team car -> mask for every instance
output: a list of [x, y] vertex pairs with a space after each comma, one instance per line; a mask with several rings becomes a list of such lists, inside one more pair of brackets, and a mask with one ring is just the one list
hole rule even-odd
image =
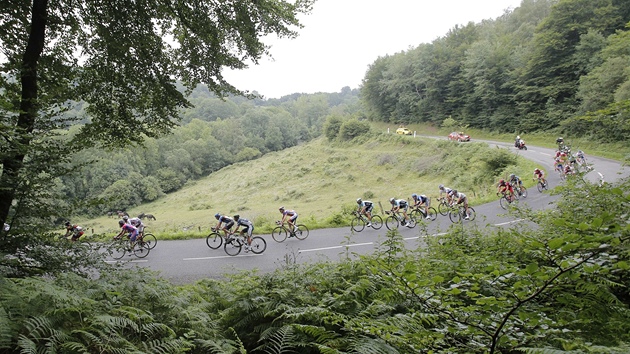
[[448, 139], [450, 140], [462, 142], [466, 142], [470, 141], [470, 136], [465, 134], [462, 132], [453, 132], [448, 135]]

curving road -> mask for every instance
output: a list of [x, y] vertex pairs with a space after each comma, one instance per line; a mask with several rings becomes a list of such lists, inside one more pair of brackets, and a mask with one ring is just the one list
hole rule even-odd
[[[160, 272], [163, 277], [176, 284], [190, 283], [205, 278], [222, 278], [226, 274], [246, 270], [256, 269], [264, 273], [292, 264], [325, 260], [336, 261], [346, 257], [373, 252], [376, 246], [385, 236], [387, 230], [384, 225], [380, 230], [367, 229], [359, 233], [352, 234], [349, 227], [330, 229], [312, 230], [308, 238], [302, 241], [292, 238], [278, 244], [268, 235], [261, 235], [267, 240], [267, 250], [261, 255], [243, 253], [234, 257], [226, 255], [222, 247], [217, 250], [208, 249], [204, 239], [169, 241], [161, 240], [146, 259], [129, 258], [129, 264], [148, 268]], [[560, 178], [553, 170], [553, 160], [554, 150], [545, 148], [531, 147], [526, 151], [519, 151], [510, 144], [485, 140], [489, 144], [508, 149], [543, 166], [547, 172], [547, 178], [551, 187], [560, 184]], [[436, 221], [430, 222], [425, 230], [418, 226], [412, 230], [401, 226], [399, 230], [411, 248], [419, 245], [426, 236], [446, 232], [452, 224], [448, 218], [439, 215]], [[593, 164], [595, 170], [588, 173], [587, 178], [596, 183], [600, 178], [598, 171], [608, 181], [630, 176], [630, 171], [617, 162], [612, 160], [587, 156], [588, 162]], [[474, 207], [478, 215], [474, 222], [465, 221], [464, 223], [476, 223], [480, 225], [493, 225], [498, 227], [518, 222], [505, 214], [498, 201]], [[534, 188], [530, 188], [525, 204], [535, 209], [546, 208], [556, 198], [547, 194], [541, 194]], [[526, 179], [531, 176], [521, 176]]]

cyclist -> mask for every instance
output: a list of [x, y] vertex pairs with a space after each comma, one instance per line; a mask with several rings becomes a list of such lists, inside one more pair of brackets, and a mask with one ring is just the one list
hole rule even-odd
[[519, 192], [523, 184], [521, 179], [520, 177], [515, 175], [516, 174], [510, 174], [509, 178], [509, 182], [512, 186], [514, 188], [519, 190]]
[[282, 217], [281, 224], [284, 224], [285, 220], [287, 221], [289, 226], [289, 231], [290, 229], [293, 237], [293, 234], [296, 230], [295, 224], [296, 220], [298, 217], [298, 213], [293, 210], [286, 210], [282, 205], [279, 209], [283, 216]]
[[127, 224], [123, 219], [119, 220], [119, 226], [121, 227], [121, 231], [120, 232], [115, 238], [120, 238], [126, 231], [128, 234], [127, 238], [128, 237], [131, 243], [135, 242], [138, 235], [138, 229], [134, 226], [128, 223]]
[[247, 235], [247, 243], [245, 246], [245, 252], [249, 252], [251, 245], [252, 239], [252, 235], [254, 228], [254, 226], [252, 222], [247, 219], [243, 218], [241, 218], [238, 214], [233, 216], [233, 218], [236, 223], [236, 227], [234, 231], [235, 234], [238, 230], [240, 226], [243, 226], [243, 228], [240, 232], [241, 236], [242, 235], [246, 233]]
[[360, 214], [364, 215], [368, 218], [368, 222], [365, 226], [370, 227], [372, 226], [371, 222], [372, 218], [372, 211], [374, 206], [372, 201], [364, 201], [360, 198], [357, 199], [358, 208], [357, 212]]
[[452, 192], [453, 204], [451, 205], [455, 206], [461, 204], [463, 204], [465, 209], [465, 215], [464, 219], [469, 221], [469, 216], [468, 203], [467, 196], [463, 193], [456, 191], [458, 190], [453, 190]]
[[498, 189], [497, 195], [502, 194], [507, 194], [509, 197], [510, 202], [514, 200], [514, 191], [511, 184], [507, 183], [505, 180], [501, 179], [498, 183], [497, 185]]
[[414, 203], [413, 207], [418, 208], [422, 206], [423, 206], [424, 212], [425, 210], [426, 219], [430, 219], [428, 208], [430, 205], [430, 198], [423, 194], [419, 195], [414, 193], [413, 195], [412, 193], [412, 199]]
[[214, 231], [223, 230], [226, 238], [227, 238], [230, 233], [230, 230], [234, 224], [234, 220], [228, 216], [222, 215], [219, 213], [215, 213], [215, 219], [219, 221], [218, 222], [214, 229], [216, 230]]
[[390, 203], [392, 206], [391, 212], [393, 213], [397, 213], [402, 210], [404, 218], [402, 224], [402, 226], [407, 226], [408, 224], [408, 218], [407, 214], [408, 204], [406, 200], [402, 199], [400, 199], [390, 198]]
[[63, 238], [66, 238], [72, 234], [71, 241], [77, 241], [84, 233], [83, 229], [81, 226], [77, 225], [72, 225], [69, 221], [65, 223], [66, 233]]
[[125, 223], [130, 224], [131, 224], [130, 220], [128, 216], [129, 215], [125, 215], [121, 217], [123, 218], [122, 219]]
[[140, 218], [136, 217], [129, 219], [129, 223], [134, 226], [138, 229], [138, 233], [141, 239], [143, 237], [144, 231], [145, 226]]
[[534, 171], [534, 179], [539, 181], [545, 185], [547, 184], [546, 180], [544, 177], [544, 172], [538, 168], [537, 167]]
[[446, 197], [447, 204], [451, 205], [451, 197], [452, 189], [449, 188], [444, 186], [445, 185], [441, 184], [439, 185], [440, 197], [441, 198], [442, 198], [442, 194], [445, 194], [445, 199]]

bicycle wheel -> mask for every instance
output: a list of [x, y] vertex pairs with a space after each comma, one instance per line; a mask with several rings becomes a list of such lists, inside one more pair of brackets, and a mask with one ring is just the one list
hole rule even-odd
[[225, 253], [231, 256], [235, 256], [239, 254], [241, 251], [243, 245], [242, 244], [239, 239], [232, 237], [231, 237], [226, 240], [224, 247]]
[[469, 219], [470, 221], [474, 221], [476, 217], [476, 213], [473, 207], [468, 207], [468, 213]]
[[373, 215], [372, 218], [371, 223], [371, 227], [376, 230], [380, 229], [382, 227], [383, 223], [383, 221], [381, 217], [377, 215]]
[[505, 195], [501, 197], [499, 201], [500, 201], [500, 206], [506, 211], [510, 203]]
[[394, 216], [392, 215], [390, 215], [386, 218], [385, 223], [387, 229], [391, 230], [396, 229], [399, 227], [399, 223], [398, 219]]
[[309, 230], [308, 229], [305, 225], [301, 224], [300, 224], [298, 225], [297, 226], [297, 230], [295, 233], [295, 237], [300, 240], [303, 240], [307, 238], [309, 234]]
[[450, 219], [452, 223], [457, 223], [461, 221], [461, 215], [458, 208], [451, 208], [449, 211], [449, 219]]
[[523, 199], [527, 198], [527, 189], [525, 187], [521, 187], [520, 194], [520, 195]]
[[351, 221], [351, 229], [356, 232], [360, 232], [364, 229], [366, 224], [364, 220], [362, 218], [356, 217]]
[[437, 217], [437, 210], [433, 207], [429, 207], [428, 210], [428, 216], [430, 221], [435, 221]]
[[120, 240], [115, 240], [109, 245], [108, 250], [109, 253], [112, 258], [116, 260], [122, 259], [125, 255], [129, 246], [128, 240], [124, 239], [118, 239]]
[[156, 237], [152, 234], [148, 233], [150, 234], [146, 234], [142, 237], [142, 241], [147, 244], [150, 249], [152, 249], [156, 247], [157, 241]]
[[136, 257], [141, 258], [145, 258], [149, 253], [151, 249], [147, 243], [142, 241], [139, 241], [134, 244], [133, 248], [133, 252]]
[[263, 253], [266, 249], [267, 245], [265, 239], [259, 236], [257, 236], [252, 238], [252, 242], [250, 246], [251, 251], [255, 254], [259, 254]]
[[415, 227], [417, 223], [417, 219], [411, 215], [408, 215], [409, 220], [407, 222], [406, 227], [410, 228], [414, 228]]
[[424, 213], [418, 209], [413, 209], [409, 214], [410, 218], [413, 217], [416, 221], [420, 219], [424, 218]]
[[279, 226], [272, 230], [272, 238], [277, 242], [283, 242], [287, 237], [287, 231], [284, 227], [280, 226]]
[[219, 233], [213, 232], [207, 236], [206, 241], [207, 246], [212, 249], [218, 249], [223, 243], [223, 238]]
[[441, 202], [438, 206], [438, 210], [441, 215], [443, 216], [447, 216], [449, 211], [449, 208], [447, 204], [443, 202]]
[[537, 190], [542, 193], [545, 188], [545, 187], [543, 183], [539, 181], [537, 184]]

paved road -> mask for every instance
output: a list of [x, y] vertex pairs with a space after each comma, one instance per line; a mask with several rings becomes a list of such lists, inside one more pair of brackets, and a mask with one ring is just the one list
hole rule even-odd
[[[278, 244], [268, 235], [261, 235], [267, 240], [267, 249], [262, 255], [244, 254], [234, 257], [226, 255], [223, 249], [210, 250], [205, 243], [205, 239], [174, 241], [159, 241], [157, 246], [146, 259], [139, 260], [129, 257], [131, 265], [147, 267], [160, 272], [162, 276], [177, 284], [183, 284], [206, 278], [222, 278], [224, 274], [245, 270], [257, 269], [261, 272], [270, 272], [278, 268], [292, 264], [325, 260], [336, 261], [355, 254], [366, 254], [374, 251], [377, 244], [384, 239], [387, 230], [385, 226], [380, 230], [367, 229], [359, 233], [352, 233], [349, 227], [330, 229], [312, 230], [308, 238], [302, 241], [292, 238]], [[553, 172], [553, 149], [531, 147], [526, 151], [520, 151], [506, 143], [486, 141], [490, 145], [508, 149], [540, 164], [549, 172], [547, 177], [551, 187], [560, 184], [560, 177]], [[478, 216], [474, 222], [467, 221], [463, 224], [475, 223], [482, 226], [489, 225], [500, 227], [518, 222], [504, 213], [497, 201], [475, 207]], [[401, 227], [399, 230], [411, 248], [419, 245], [426, 236], [446, 232], [452, 225], [448, 217], [438, 216], [437, 220], [430, 223], [424, 230], [419, 227], [412, 229]], [[597, 172], [602, 173], [607, 181], [630, 176], [630, 171], [615, 161], [587, 156], [588, 161], [596, 168], [586, 176], [595, 183], [600, 177]], [[548, 207], [555, 198], [547, 194], [541, 194], [534, 188], [530, 188], [525, 204], [535, 209]], [[531, 176], [521, 176], [526, 179]]]

